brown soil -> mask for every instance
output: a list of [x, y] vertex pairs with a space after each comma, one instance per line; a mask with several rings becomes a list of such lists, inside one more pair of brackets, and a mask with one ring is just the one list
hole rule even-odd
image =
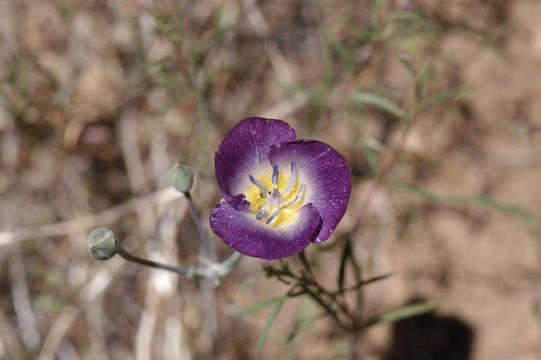
[[[367, 315], [396, 308], [414, 300], [438, 300], [436, 311], [419, 318], [369, 329], [353, 348], [366, 359], [446, 359], [497, 360], [541, 358], [539, 213], [541, 168], [541, 3], [537, 0], [496, 1], [452, 0], [391, 1], [383, 14], [409, 10], [421, 15], [422, 25], [376, 42], [368, 24], [378, 18], [370, 1], [188, 1], [183, 6], [174, 1], [58, 1], [22, 2], [0, 1], [0, 235], [95, 214], [163, 187], [166, 171], [177, 159], [190, 164], [198, 175], [194, 195], [205, 216], [220, 197], [213, 174], [212, 155], [224, 135], [240, 119], [254, 114], [286, 119], [302, 138], [316, 138], [331, 144], [345, 155], [352, 169], [354, 187], [348, 213], [335, 233], [351, 235], [366, 277], [391, 272], [392, 278], [365, 288]], [[0, 357], [54, 355], [59, 358], [149, 358], [278, 359], [336, 359], [348, 355], [348, 338], [327, 319], [318, 320], [289, 347], [282, 340], [302, 314], [318, 315], [320, 310], [307, 299], [287, 301], [272, 328], [263, 353], [256, 352], [257, 341], [269, 313], [269, 308], [244, 317], [230, 316], [241, 308], [266, 298], [283, 294], [286, 288], [273, 279], [265, 279], [259, 260], [245, 259], [218, 289], [219, 328], [214, 345], [209, 343], [199, 286], [190, 281], [121, 264], [120, 258], [99, 264], [89, 258], [84, 240], [88, 224], [50, 236], [34, 232], [9, 245], [0, 241], [0, 305]], [[182, 201], [165, 211], [147, 207], [109, 223], [135, 253], [190, 265], [198, 260], [195, 232]], [[354, 91], [371, 89], [410, 109], [413, 104], [413, 79], [400, 59], [407, 59], [418, 71], [430, 62], [431, 70], [425, 91], [429, 96], [461, 88], [464, 93], [418, 114], [403, 143], [400, 139], [403, 123], [375, 106], [360, 110], [346, 102]], [[314, 260], [318, 277], [331, 288], [339, 265], [339, 246], [327, 251], [312, 245], [306, 253]], [[372, 148], [381, 165], [396, 152], [401, 155], [381, 185], [369, 171], [366, 147]], [[78, 293], [99, 271], [114, 268], [103, 293], [91, 287]], [[174, 221], [172, 242], [157, 228], [167, 233], [164, 218]], [[220, 259], [231, 251], [214, 238]], [[50, 332], [63, 321], [68, 325], [64, 334]]]

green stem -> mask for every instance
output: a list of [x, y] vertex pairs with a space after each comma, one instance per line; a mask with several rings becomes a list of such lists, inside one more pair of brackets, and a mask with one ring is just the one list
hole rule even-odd
[[316, 293], [305, 284], [301, 286], [306, 293], [317, 303], [324, 309], [326, 313], [330, 315], [339, 327], [348, 332], [351, 330], [349, 326], [343, 323], [335, 309], [331, 305], [327, 303]]
[[231, 272], [233, 268], [240, 259], [241, 258], [241, 254], [237, 252], [232, 253], [228, 258], [221, 263], [213, 263], [207, 266], [201, 267], [180, 267], [168, 265], [150, 260], [141, 258], [131, 254], [122, 247], [121, 246], [117, 253], [126, 260], [142, 265], [169, 271], [187, 276], [189, 278], [197, 278], [202, 279], [217, 280], [224, 277]]
[[301, 251], [298, 255], [299, 255], [299, 260], [300, 258], [301, 262], [306, 270], [310, 275], [312, 274], [312, 270], [310, 265], [308, 261], [304, 252], [305, 251]]
[[173, 272], [180, 274], [187, 275], [192, 271], [190, 268], [172, 266], [164, 264], [150, 260], [144, 259], [133, 255], [128, 252], [121, 246], [117, 254], [126, 260], [146, 266], [152, 267]]

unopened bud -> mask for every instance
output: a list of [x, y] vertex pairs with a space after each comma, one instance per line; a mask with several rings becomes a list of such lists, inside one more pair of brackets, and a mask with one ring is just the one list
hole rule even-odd
[[193, 174], [191, 170], [187, 165], [183, 164], [176, 164], [169, 170], [168, 177], [168, 181], [170, 185], [178, 191], [184, 193], [189, 192], [193, 185], [194, 178]]
[[107, 260], [113, 257], [118, 251], [120, 247], [120, 243], [116, 235], [112, 231], [107, 228], [100, 227], [91, 231], [87, 239], [87, 243], [89, 247], [92, 257], [97, 260]]

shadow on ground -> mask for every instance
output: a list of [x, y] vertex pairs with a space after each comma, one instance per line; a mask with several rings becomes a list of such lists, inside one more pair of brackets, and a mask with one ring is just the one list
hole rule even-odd
[[467, 323], [460, 319], [455, 317], [438, 315], [435, 311], [426, 314], [397, 322], [393, 325], [392, 336], [392, 340], [389, 351], [384, 360], [467, 360], [471, 359], [471, 353], [474, 337], [473, 329]]

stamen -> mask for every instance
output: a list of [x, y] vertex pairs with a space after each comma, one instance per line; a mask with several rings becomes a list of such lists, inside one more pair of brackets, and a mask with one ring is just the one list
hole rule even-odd
[[290, 202], [289, 202], [287, 206], [291, 206], [294, 205], [300, 201], [298, 200], [301, 200], [304, 194], [306, 186], [303, 184], [302, 184], [299, 190], [299, 191], [294, 199]]
[[[257, 187], [260, 192], [261, 199], [257, 199], [256, 191], [252, 188], [250, 193], [258, 205], [256, 209], [251, 213], [255, 215], [256, 220], [267, 225], [271, 224], [275, 225], [279, 225], [285, 222], [289, 222], [295, 211], [301, 206], [305, 199], [307, 186], [299, 181], [299, 172], [295, 161], [290, 161], [290, 173], [287, 185], [283, 191], [280, 191], [279, 185], [282, 181], [279, 179], [281, 174], [278, 165], [272, 165], [271, 183], [260, 181], [253, 176], [249, 175], [250, 182]], [[285, 211], [281, 217], [282, 211]], [[293, 200], [289, 201], [293, 196]]]
[[278, 183], [279, 173], [278, 165], [274, 165], [273, 167], [272, 182], [273, 186], [276, 188]]
[[251, 175], [249, 175], [249, 177], [250, 181], [260, 189], [264, 195], [265, 197], [268, 193], [269, 195], [269, 192], [265, 186]]
[[259, 210], [256, 215], [257, 216], [255, 216], [257, 220], [260, 220], [266, 216], [268, 212], [267, 210], [263, 208], [264, 209]]
[[297, 175], [297, 171], [296, 164], [295, 162], [291, 162], [291, 172], [289, 180], [285, 190], [284, 189], [284, 193], [288, 193], [292, 188], [295, 182]]
[[273, 212], [266, 221], [265, 224], [268, 224], [278, 216], [281, 210], [282, 209], [278, 208], [273, 211]]

